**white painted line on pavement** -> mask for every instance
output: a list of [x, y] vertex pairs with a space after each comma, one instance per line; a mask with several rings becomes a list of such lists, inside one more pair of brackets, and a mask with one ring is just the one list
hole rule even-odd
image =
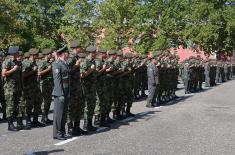
[[70, 142], [75, 140], [79, 138], [77, 137], [73, 137], [73, 138], [65, 140], [55, 144], [54, 145], [58, 146], [63, 145]]
[[160, 107], [154, 107], [154, 109], [159, 109], [163, 106], [158, 106]]

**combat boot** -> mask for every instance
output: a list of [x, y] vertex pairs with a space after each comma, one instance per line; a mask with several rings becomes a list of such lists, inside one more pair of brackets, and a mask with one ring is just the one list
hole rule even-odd
[[114, 115], [116, 115], [115, 119], [118, 120], [124, 120], [125, 118], [125, 117], [121, 115], [119, 110], [115, 112], [117, 113]]
[[34, 116], [33, 118], [33, 122], [31, 123], [31, 127], [45, 127], [45, 124], [39, 122], [38, 120], [38, 116]]
[[9, 119], [8, 117], [8, 130], [11, 131], [18, 131], [18, 129], [14, 126], [13, 121], [14, 120], [10, 117]]
[[87, 128], [86, 126], [87, 131], [89, 131], [93, 132], [97, 130], [97, 127], [94, 127], [92, 124], [92, 119], [88, 119], [87, 122]]
[[74, 135], [73, 130], [73, 125], [71, 121], [69, 124], [68, 122], [68, 129], [67, 138], [70, 138]]
[[24, 130], [25, 128], [24, 124], [23, 123], [22, 117], [18, 117], [20, 118], [17, 118], [17, 129], [20, 130]]
[[86, 135], [89, 133], [86, 131], [81, 129], [80, 126], [80, 121], [75, 121], [74, 124], [74, 134], [77, 136], [82, 135]]
[[107, 123], [112, 124], [116, 121], [112, 119], [111, 119], [109, 115], [109, 113], [106, 114]]
[[130, 112], [130, 107], [127, 107], [126, 110], [126, 117], [134, 117], [136, 115]]
[[101, 118], [100, 123], [100, 127], [109, 127], [107, 128], [112, 127], [107, 123], [105, 117], [106, 119], [105, 115], [102, 115]]
[[100, 123], [100, 115], [98, 114], [99, 115], [95, 115], [94, 121], [94, 125], [99, 125]]

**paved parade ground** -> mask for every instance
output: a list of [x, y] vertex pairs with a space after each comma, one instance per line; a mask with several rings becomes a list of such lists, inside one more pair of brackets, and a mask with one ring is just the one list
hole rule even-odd
[[135, 117], [114, 123], [111, 129], [104, 128], [100, 128], [97, 133], [87, 136], [76, 137], [65, 141], [52, 140], [52, 126], [48, 126], [44, 128], [37, 128], [27, 131], [11, 132], [7, 131], [7, 123], [0, 123], [0, 155], [20, 155], [24, 154], [31, 155], [86, 155], [107, 155], [111, 154], [120, 155], [195, 155], [235, 155], [235, 79], [226, 83], [220, 84], [212, 88], [205, 88], [202, 92], [186, 95], [183, 94], [183, 89], [177, 90], [178, 99], [167, 104], [167, 105], [155, 108], [145, 108], [146, 101], [134, 102], [133, 112], [137, 114]]

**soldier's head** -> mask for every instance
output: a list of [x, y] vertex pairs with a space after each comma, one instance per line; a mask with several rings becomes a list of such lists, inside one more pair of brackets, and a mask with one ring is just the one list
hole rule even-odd
[[47, 60], [47, 61], [51, 59], [51, 54], [53, 51], [53, 49], [51, 48], [45, 48], [47, 49], [43, 49], [42, 52], [44, 59]]
[[16, 60], [18, 61], [22, 61], [23, 57], [23, 52], [21, 51], [19, 51], [19, 54]]
[[56, 53], [57, 57], [63, 61], [66, 61], [68, 58], [69, 57], [68, 50], [67, 46], [63, 46], [63, 47], [57, 50]]
[[112, 50], [108, 51], [108, 54], [110, 58], [115, 59], [117, 58], [117, 51], [115, 50]]
[[74, 53], [81, 53], [83, 50], [81, 46], [81, 45], [80, 41], [76, 39], [76, 40], [71, 41], [70, 46], [70, 47]]
[[30, 59], [32, 60], [36, 60], [39, 52], [39, 49], [34, 48], [30, 48], [32, 49], [29, 49]]
[[123, 52], [122, 51], [118, 51], [117, 54], [117, 59], [121, 60], [123, 57]]
[[18, 57], [19, 55], [19, 46], [10, 46], [8, 50], [8, 55], [12, 56], [15, 61]]
[[94, 46], [89, 46], [86, 48], [86, 52], [88, 53], [88, 58], [92, 60], [94, 60], [96, 57], [96, 47]]
[[97, 51], [99, 55], [100, 58], [102, 59], [106, 59], [107, 57], [107, 50], [103, 48], [99, 48]]

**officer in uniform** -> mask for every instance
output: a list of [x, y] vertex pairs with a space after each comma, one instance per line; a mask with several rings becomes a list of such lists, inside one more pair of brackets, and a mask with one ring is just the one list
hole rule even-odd
[[53, 138], [56, 139], [61, 140], [65, 140], [66, 138], [65, 126], [66, 122], [67, 111], [67, 107], [69, 100], [69, 68], [67, 64], [66, 65], [66, 61], [68, 57], [68, 51], [67, 46], [64, 46], [64, 47], [56, 51], [56, 53], [58, 57], [56, 61], [52, 64], [52, 69], [54, 82], [54, 86], [53, 90], [52, 95], [54, 98], [54, 107], [53, 126]]
[[146, 107], [156, 107], [158, 106], [156, 102], [157, 94], [158, 96], [159, 82], [159, 72], [157, 66], [157, 62], [155, 58], [155, 55], [153, 55], [152, 59], [151, 57], [151, 62], [148, 64], [147, 69], [148, 83], [148, 87], [149, 95], [148, 95]]
[[19, 54], [19, 46], [11, 46], [9, 49], [8, 54], [11, 56], [5, 60], [4, 61], [2, 65], [2, 76], [4, 79], [4, 92], [6, 103], [6, 116], [8, 120], [8, 130], [11, 131], [18, 131], [18, 129], [14, 126], [13, 122], [16, 117], [17, 113], [17, 108], [19, 103], [21, 91], [20, 88], [21, 78], [21, 74], [22, 70], [21, 69], [16, 62]]

